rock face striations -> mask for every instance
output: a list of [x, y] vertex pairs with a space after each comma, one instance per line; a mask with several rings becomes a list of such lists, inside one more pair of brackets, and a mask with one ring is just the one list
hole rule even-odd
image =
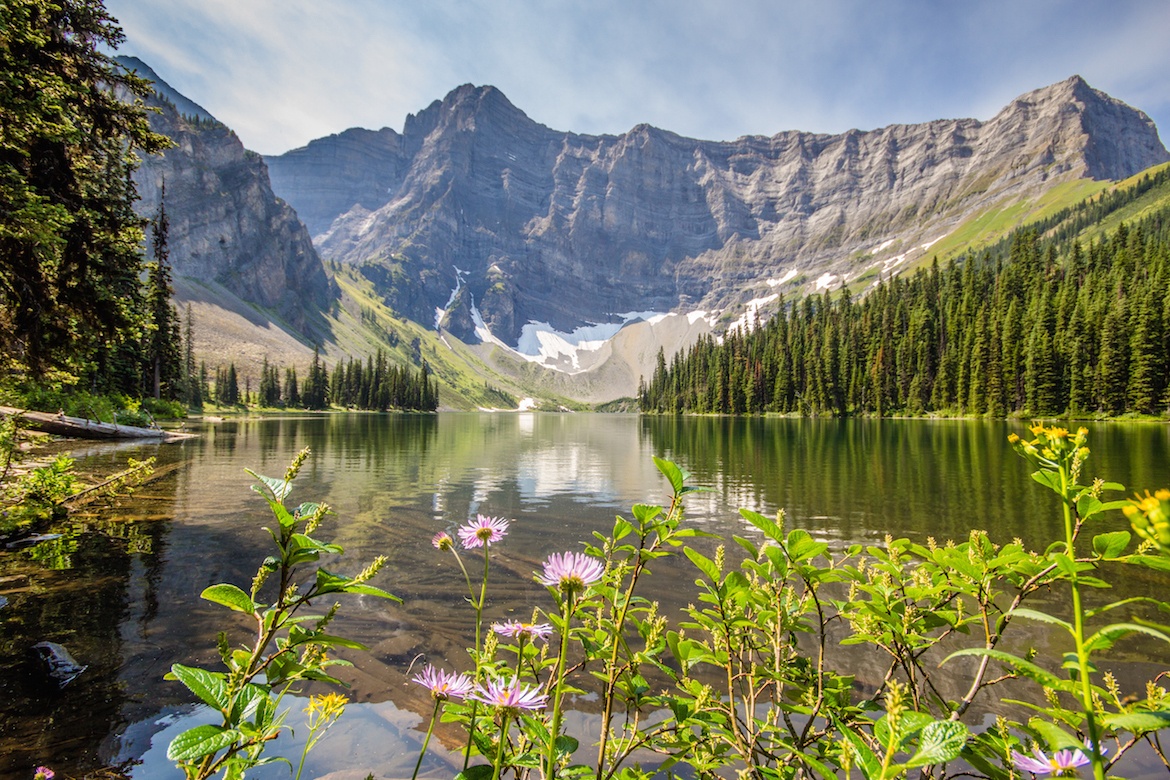
[[[406, 121], [403, 132], [350, 130], [267, 160], [274, 188], [304, 217], [323, 256], [359, 267], [397, 310], [422, 323], [436, 320], [462, 339], [476, 341], [475, 327], [483, 321], [496, 337], [514, 345], [525, 323], [542, 321], [564, 331], [623, 312], [687, 310], [725, 306], [789, 287], [798, 290], [860, 277], [859, 261], [939, 238], [957, 221], [1006, 197], [1036, 193], [1069, 178], [1121, 179], [1169, 158], [1149, 117], [1073, 78], [1019, 97], [989, 121], [947, 120], [831, 135], [796, 132], [719, 142], [692, 140], [642, 124], [619, 136], [588, 136], [556, 131], [532, 121], [493, 87], [462, 86]], [[201, 257], [214, 254], [219, 227], [209, 219], [196, 248]]]
[[306, 230], [291, 207], [273, 194], [262, 157], [245, 149], [235, 134], [196, 104], [176, 92], [141, 61], [133, 58], [118, 58], [122, 65], [155, 82], [156, 94], [150, 104], [160, 112], [151, 116], [151, 128], [170, 137], [177, 144], [162, 155], [144, 159], [134, 178], [141, 198], [137, 210], [146, 217], [157, 212], [164, 183], [168, 218], [170, 258], [174, 274], [220, 284], [245, 301], [274, 309], [295, 327], [302, 328], [310, 311], [328, 307], [336, 293]]

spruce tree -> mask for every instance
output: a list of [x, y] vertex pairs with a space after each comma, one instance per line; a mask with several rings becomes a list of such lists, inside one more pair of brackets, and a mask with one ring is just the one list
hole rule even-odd
[[169, 222], [166, 212], [164, 187], [159, 208], [151, 224], [151, 244], [153, 259], [148, 265], [147, 298], [149, 320], [146, 353], [151, 391], [154, 398], [178, 398], [182, 388], [183, 361], [178, 313], [171, 301], [174, 294], [170, 269], [168, 244]]
[[106, 384], [109, 376], [132, 378], [132, 371], [98, 372], [98, 367], [115, 368], [141, 339], [146, 324], [140, 292], [142, 222], [132, 208], [137, 195], [131, 177], [139, 153], [159, 152], [169, 141], [151, 131], [140, 99], [150, 93], [150, 83], [122, 69], [110, 56], [124, 37], [98, 0], [5, 0], [0, 11], [0, 111], [0, 295], [0, 353], [35, 380], [56, 368]]

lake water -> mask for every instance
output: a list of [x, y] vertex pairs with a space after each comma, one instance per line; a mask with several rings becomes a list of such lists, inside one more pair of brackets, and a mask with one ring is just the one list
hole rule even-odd
[[[662, 503], [669, 493], [650, 456], [670, 458], [692, 473], [692, 484], [712, 488], [688, 503], [688, 521], [726, 538], [752, 533], [735, 511], [744, 506], [770, 515], [784, 507], [790, 522], [837, 546], [897, 536], [964, 539], [972, 528], [987, 528], [995, 539], [1042, 545], [1061, 534], [1055, 499], [1029, 480], [1027, 464], [1005, 443], [1009, 432], [1027, 433], [1021, 423], [953, 421], [642, 418], [633, 415], [445, 414], [433, 415], [328, 415], [231, 421], [196, 426], [199, 437], [178, 443], [122, 446], [73, 444], [83, 469], [115, 471], [130, 457], [155, 456], [163, 477], [112, 507], [75, 518], [57, 530], [63, 537], [28, 550], [0, 552], [0, 626], [0, 780], [27, 780], [38, 763], [75, 776], [106, 764], [133, 760], [135, 778], [180, 778], [163, 754], [169, 738], [201, 718], [182, 686], [161, 679], [173, 662], [215, 667], [215, 633], [231, 625], [226, 612], [197, 598], [205, 586], [228, 580], [246, 587], [271, 542], [261, 527], [272, 520], [265, 503], [251, 492], [246, 468], [278, 477], [301, 447], [313, 448], [292, 499], [328, 502], [337, 513], [321, 536], [347, 548], [340, 570], [354, 571], [379, 553], [391, 560], [374, 583], [405, 599], [402, 606], [367, 598], [345, 601], [337, 632], [369, 644], [371, 653], [350, 655], [351, 705], [340, 724], [313, 754], [305, 777], [409, 777], [430, 706], [426, 693], [408, 681], [410, 663], [424, 660], [465, 669], [472, 621], [461, 576], [450, 557], [431, 548], [430, 537], [483, 513], [515, 520], [507, 539], [494, 549], [488, 618], [530, 618], [533, 608], [551, 606], [531, 574], [549, 553], [573, 549], [635, 503]], [[1085, 473], [1124, 483], [1130, 491], [1170, 485], [1170, 427], [1153, 424], [1089, 424], [1093, 453]], [[28, 648], [42, 639], [62, 643], [88, 670], [60, 692], [40, 680]], [[693, 575], [687, 562], [667, 562], [657, 568], [645, 592], [671, 609], [686, 605]], [[1154, 593], [1166, 583], [1132, 579], [1122, 584], [1133, 593]], [[451, 775], [440, 750], [425, 771], [435, 776]], [[570, 725], [588, 731], [590, 714], [581, 711]]]

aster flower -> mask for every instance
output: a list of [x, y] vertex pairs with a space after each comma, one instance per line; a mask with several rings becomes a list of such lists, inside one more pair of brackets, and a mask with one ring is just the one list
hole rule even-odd
[[536, 577], [539, 582], [549, 587], [554, 587], [566, 593], [576, 593], [601, 579], [604, 572], [604, 562], [596, 558], [580, 553], [568, 552], [559, 554], [554, 553], [543, 563], [543, 572]]
[[543, 709], [547, 704], [548, 696], [539, 692], [539, 688], [526, 686], [513, 679], [490, 680], [484, 685], [479, 686], [469, 694], [468, 698], [496, 708], [508, 716], [518, 715], [521, 710], [537, 711]]
[[1077, 768], [1090, 764], [1090, 759], [1083, 751], [1066, 749], [1058, 751], [1050, 757], [1037, 747], [1033, 751], [1033, 757], [1024, 755], [1013, 750], [1011, 754], [1012, 761], [1016, 768], [1025, 771], [1038, 775], [1054, 775], [1058, 776], [1075, 775]]
[[467, 698], [473, 687], [473, 681], [465, 674], [460, 674], [437, 669], [428, 663], [419, 675], [415, 676], [412, 681], [425, 687], [430, 691], [433, 698], [439, 701], [443, 701], [452, 697]]
[[34, 780], [53, 780], [55, 774], [53, 770], [44, 766], [37, 766], [34, 771]]
[[445, 532], [438, 532], [432, 537], [431, 542], [434, 547], [441, 551], [447, 551], [452, 549], [454, 545], [454, 542], [451, 536]]
[[458, 528], [457, 533], [464, 548], [469, 549], [488, 546], [501, 540], [506, 534], [510, 521], [502, 518], [494, 518], [478, 514], [476, 520]]
[[502, 623], [493, 623], [492, 630], [496, 633], [507, 638], [524, 638], [531, 641], [538, 640], [546, 640], [552, 634], [552, 625], [545, 623], [527, 623], [513, 620]]

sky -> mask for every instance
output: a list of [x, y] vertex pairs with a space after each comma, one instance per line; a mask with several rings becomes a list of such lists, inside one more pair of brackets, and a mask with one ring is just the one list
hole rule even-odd
[[590, 0], [105, 0], [127, 37], [117, 53], [138, 56], [174, 87], [236, 131], [248, 149], [275, 155], [351, 127], [402, 129], [406, 114], [416, 113], [461, 84], [494, 85], [528, 116], [554, 129], [589, 134], [620, 134], [643, 122], [693, 138], [720, 140], [792, 130], [832, 133], [963, 117], [987, 120], [1018, 95], [1080, 74], [1093, 86], [1148, 113], [1170, 140], [1170, 2], [1161, 0]]

